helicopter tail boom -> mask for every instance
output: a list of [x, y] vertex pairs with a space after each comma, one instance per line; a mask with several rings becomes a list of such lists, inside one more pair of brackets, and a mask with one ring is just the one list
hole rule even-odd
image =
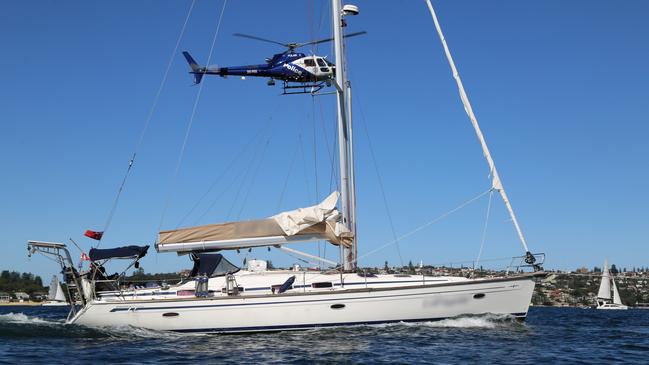
[[182, 51], [183, 55], [187, 61], [191, 69], [191, 72], [194, 76], [194, 83], [198, 85], [201, 81], [203, 77], [207, 72], [208, 71], [206, 67], [203, 67], [199, 65], [187, 51]]

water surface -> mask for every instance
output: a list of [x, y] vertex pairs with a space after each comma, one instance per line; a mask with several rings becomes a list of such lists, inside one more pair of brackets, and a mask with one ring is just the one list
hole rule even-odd
[[316, 363], [436, 363], [445, 364], [468, 363], [574, 364], [609, 363], [649, 364], [649, 310], [608, 311], [570, 308], [531, 308], [526, 323], [504, 316], [465, 317], [434, 322], [328, 328], [302, 331], [235, 335], [178, 334], [126, 327], [92, 328], [63, 324], [67, 312], [66, 308], [40, 307], [0, 307], [0, 363], [88, 363], [97, 361], [115, 363]]

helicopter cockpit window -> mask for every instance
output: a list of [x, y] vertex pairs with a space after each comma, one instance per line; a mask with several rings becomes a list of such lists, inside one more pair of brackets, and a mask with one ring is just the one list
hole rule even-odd
[[304, 63], [306, 67], [315, 67], [315, 61], [313, 59], [309, 58], [304, 60]]
[[322, 58], [318, 58], [317, 61], [319, 66], [323, 67], [327, 66], [323, 59]]

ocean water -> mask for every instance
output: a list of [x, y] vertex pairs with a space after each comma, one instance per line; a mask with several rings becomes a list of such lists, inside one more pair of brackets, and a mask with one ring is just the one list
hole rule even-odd
[[180, 334], [154, 331], [130, 327], [102, 328], [98, 329], [62, 324], [68, 308], [36, 307], [0, 307], [0, 363], [85, 364], [98, 361], [102, 363], [281, 363], [357, 363], [522, 364], [585, 364], [604, 363], [649, 364], [649, 310], [607, 311], [570, 308], [531, 308], [526, 323], [508, 317], [491, 315], [464, 317], [434, 322], [344, 327], [308, 330], [304, 331], [233, 335]]

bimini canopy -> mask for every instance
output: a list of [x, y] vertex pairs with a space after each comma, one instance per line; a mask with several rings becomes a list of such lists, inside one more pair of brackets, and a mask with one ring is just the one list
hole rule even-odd
[[238, 272], [241, 269], [231, 263], [220, 254], [208, 254], [192, 253], [191, 257], [194, 262], [194, 265], [190, 274], [191, 277], [195, 277], [199, 275], [203, 275], [211, 277], [221, 276]]
[[339, 222], [340, 215], [335, 206], [340, 193], [334, 192], [318, 205], [282, 213], [265, 219], [248, 221], [215, 224], [164, 231], [160, 232], [156, 247], [159, 252], [209, 251], [279, 245], [290, 243], [326, 240], [336, 245], [350, 246], [353, 239], [351, 232]]
[[89, 253], [89, 258], [93, 261], [108, 259], [139, 259], [145, 256], [149, 247], [150, 246], [138, 246], [132, 245], [128, 246], [106, 249], [100, 249], [92, 248]]

